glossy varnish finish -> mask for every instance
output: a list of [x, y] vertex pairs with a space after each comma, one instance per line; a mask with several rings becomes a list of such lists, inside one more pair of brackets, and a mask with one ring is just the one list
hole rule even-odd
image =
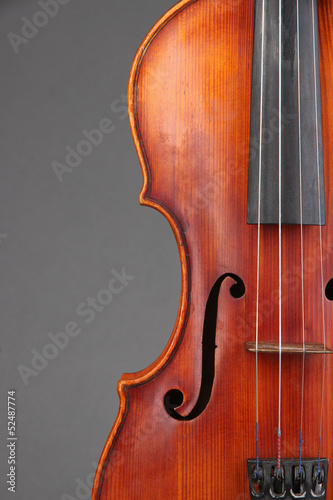
[[[176, 499], [189, 500], [250, 500], [246, 460], [255, 457], [255, 355], [246, 350], [246, 342], [255, 340], [256, 256], [257, 228], [246, 223], [254, 0], [186, 0], [179, 3], [160, 20], [143, 42], [133, 64], [129, 88], [129, 99], [131, 126], [144, 177], [139, 203], [158, 209], [170, 222], [178, 244], [182, 270], [182, 293], [177, 321], [168, 345], [154, 364], [139, 373], [123, 375], [118, 387], [120, 402], [119, 413], [103, 452], [95, 479], [92, 500]], [[319, 0], [320, 52], [326, 204], [326, 225], [323, 229], [324, 284], [333, 277], [332, 255], [333, 243], [332, 195], [333, 191], [333, 118], [333, 56], [332, 27], [333, 0]], [[225, 273], [234, 273], [244, 281], [247, 293], [237, 300], [230, 295], [231, 278], [225, 279], [220, 290], [216, 337], [215, 376], [211, 398], [205, 410], [192, 421], [177, 421], [167, 414], [163, 404], [164, 395], [171, 389], [181, 389], [185, 398], [178, 412], [186, 416], [195, 405], [201, 383], [202, 330], [207, 299], [214, 282]], [[287, 226], [282, 231], [283, 319], [282, 331], [284, 343], [302, 343], [300, 259], [300, 230], [298, 226]], [[260, 341], [278, 342], [278, 232], [276, 226], [266, 226], [261, 229]], [[276, 437], [278, 410], [278, 356], [274, 354], [259, 354], [259, 388], [260, 453], [262, 457], [276, 457]], [[282, 365], [282, 457], [298, 457], [302, 357], [297, 354], [284, 354]], [[319, 254], [319, 227], [307, 226], [304, 230], [306, 342], [323, 343], [322, 302]], [[304, 421], [304, 458], [317, 456], [323, 356], [312, 354], [306, 357]], [[333, 417], [332, 368], [331, 355], [327, 359], [322, 455], [333, 461], [333, 438], [331, 423]], [[325, 298], [325, 321], [328, 347], [333, 347], [332, 328], [332, 303]], [[333, 470], [330, 470], [327, 499], [333, 499]]]

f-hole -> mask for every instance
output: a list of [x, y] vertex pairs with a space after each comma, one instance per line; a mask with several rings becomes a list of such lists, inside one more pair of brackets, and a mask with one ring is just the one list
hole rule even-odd
[[327, 299], [331, 301], [333, 301], [333, 279], [330, 279], [327, 284], [325, 290], [325, 294]]
[[218, 299], [221, 286], [225, 279], [229, 277], [233, 279], [234, 283], [230, 288], [230, 293], [234, 299], [240, 299], [245, 293], [245, 285], [241, 278], [232, 273], [226, 273], [219, 277], [211, 289], [206, 305], [203, 329], [202, 350], [202, 371], [200, 392], [197, 401], [195, 405], [188, 415], [182, 416], [175, 410], [184, 402], [184, 395], [179, 389], [171, 389], [165, 394], [164, 401], [165, 408], [168, 414], [176, 420], [187, 421], [197, 418], [205, 409], [210, 399], [212, 391], [215, 374], [215, 352], [216, 346], [216, 328], [218, 309]]

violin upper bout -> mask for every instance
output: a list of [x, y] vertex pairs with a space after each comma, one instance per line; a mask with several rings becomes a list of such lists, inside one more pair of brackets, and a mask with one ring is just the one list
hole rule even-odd
[[[188, 213], [193, 214], [198, 208], [198, 191], [202, 186], [203, 178], [221, 171], [221, 161], [228, 158], [229, 168], [234, 168], [242, 155], [242, 162], [248, 155], [248, 139], [250, 104], [250, 92], [251, 74], [254, 1], [238, 0], [223, 2], [200, 0], [183, 0], [162, 17], [143, 41], [132, 64], [128, 90], [129, 113], [131, 129], [143, 173], [143, 185], [139, 198], [140, 203], [158, 209], [168, 218], [178, 218], [185, 227], [189, 221]], [[236, 143], [235, 132], [242, 135], [242, 149]]]

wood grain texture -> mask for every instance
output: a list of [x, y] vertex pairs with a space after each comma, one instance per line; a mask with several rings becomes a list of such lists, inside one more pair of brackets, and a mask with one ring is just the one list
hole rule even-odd
[[[257, 228], [246, 223], [254, 0], [183, 0], [167, 13], [148, 34], [138, 51], [133, 64], [129, 86], [129, 103], [131, 127], [143, 174], [143, 186], [139, 199], [141, 204], [157, 209], [167, 218], [175, 234], [180, 254], [182, 273], [182, 291], [177, 321], [168, 344], [156, 362], [139, 373], [123, 375], [118, 386], [120, 401], [119, 413], [102, 454], [96, 475], [92, 500], [222, 500], [250, 500], [246, 460], [255, 456], [255, 356], [246, 350], [246, 342], [255, 340], [256, 258]], [[333, 222], [332, 216], [333, 162], [333, 41], [333, 0], [319, 0], [321, 91], [322, 89], [324, 157], [327, 223], [323, 230], [324, 283], [332, 278]], [[212, 394], [207, 408], [193, 421], [176, 421], [167, 414], [163, 405], [164, 395], [171, 389], [180, 389], [186, 397], [178, 412], [187, 415], [197, 400], [201, 381], [202, 329], [208, 294], [216, 281], [223, 273], [233, 273], [242, 278], [246, 287], [245, 296], [236, 300], [230, 295], [231, 277], [225, 280], [220, 290], [215, 353], [216, 370]], [[302, 343], [301, 315], [300, 229], [296, 226], [283, 227], [282, 241], [283, 259], [283, 342]], [[276, 343], [278, 334], [278, 230], [274, 225], [262, 228], [260, 272], [260, 341]], [[304, 227], [304, 259], [306, 342], [323, 344], [322, 307], [318, 227]], [[298, 457], [302, 363], [301, 355], [289, 354], [283, 357], [282, 418], [282, 457]], [[259, 361], [260, 406], [260, 457], [276, 457], [278, 402], [278, 357], [273, 354], [262, 354]], [[304, 429], [304, 457], [317, 456], [323, 355], [308, 355], [306, 360]], [[331, 423], [333, 413], [332, 366], [331, 356], [327, 356], [322, 455], [333, 461], [333, 438]], [[332, 328], [332, 303], [325, 298], [325, 323], [328, 347], [333, 347]], [[333, 500], [333, 473], [331, 469], [327, 500]]]

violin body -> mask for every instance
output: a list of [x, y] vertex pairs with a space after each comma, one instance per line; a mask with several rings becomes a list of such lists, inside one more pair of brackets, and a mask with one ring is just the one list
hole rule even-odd
[[[254, 16], [255, 0], [183, 0], [170, 10], [151, 30], [137, 52], [131, 72], [128, 95], [131, 127], [143, 174], [143, 185], [139, 199], [141, 204], [157, 209], [170, 223], [177, 241], [181, 263], [182, 287], [178, 317], [169, 342], [157, 360], [141, 372], [123, 375], [118, 386], [120, 405], [118, 416], [100, 459], [93, 490], [92, 500], [165, 500], [250, 500], [247, 460], [256, 457], [255, 354], [246, 349], [247, 342], [256, 340], [257, 226], [246, 223], [247, 202]], [[326, 222], [322, 228], [323, 274], [325, 286], [333, 277], [332, 253], [333, 249], [333, 91], [333, 0], [318, 0], [319, 36]], [[298, 225], [287, 225], [282, 230], [282, 330], [284, 343], [301, 343], [300, 229]], [[278, 227], [268, 223], [261, 232], [260, 340], [268, 343], [276, 341], [279, 321], [278, 294]], [[302, 355], [291, 353], [282, 355], [281, 457], [297, 458], [299, 454], [300, 397], [302, 380]], [[305, 330], [307, 343], [322, 344], [322, 292], [318, 226], [307, 225], [303, 227], [304, 249]], [[260, 456], [276, 457], [278, 401], [278, 356], [274, 353], [259, 354], [259, 386]], [[303, 438], [303, 456], [309, 458], [318, 456], [318, 434], [322, 396], [323, 354], [308, 354], [305, 361]], [[332, 386], [333, 368], [330, 354], [326, 356], [321, 456], [333, 462], [333, 395]], [[326, 344], [333, 348], [333, 302], [324, 296]], [[327, 499], [333, 499], [333, 472], [327, 478]], [[214, 335], [202, 333], [213, 322]]]

